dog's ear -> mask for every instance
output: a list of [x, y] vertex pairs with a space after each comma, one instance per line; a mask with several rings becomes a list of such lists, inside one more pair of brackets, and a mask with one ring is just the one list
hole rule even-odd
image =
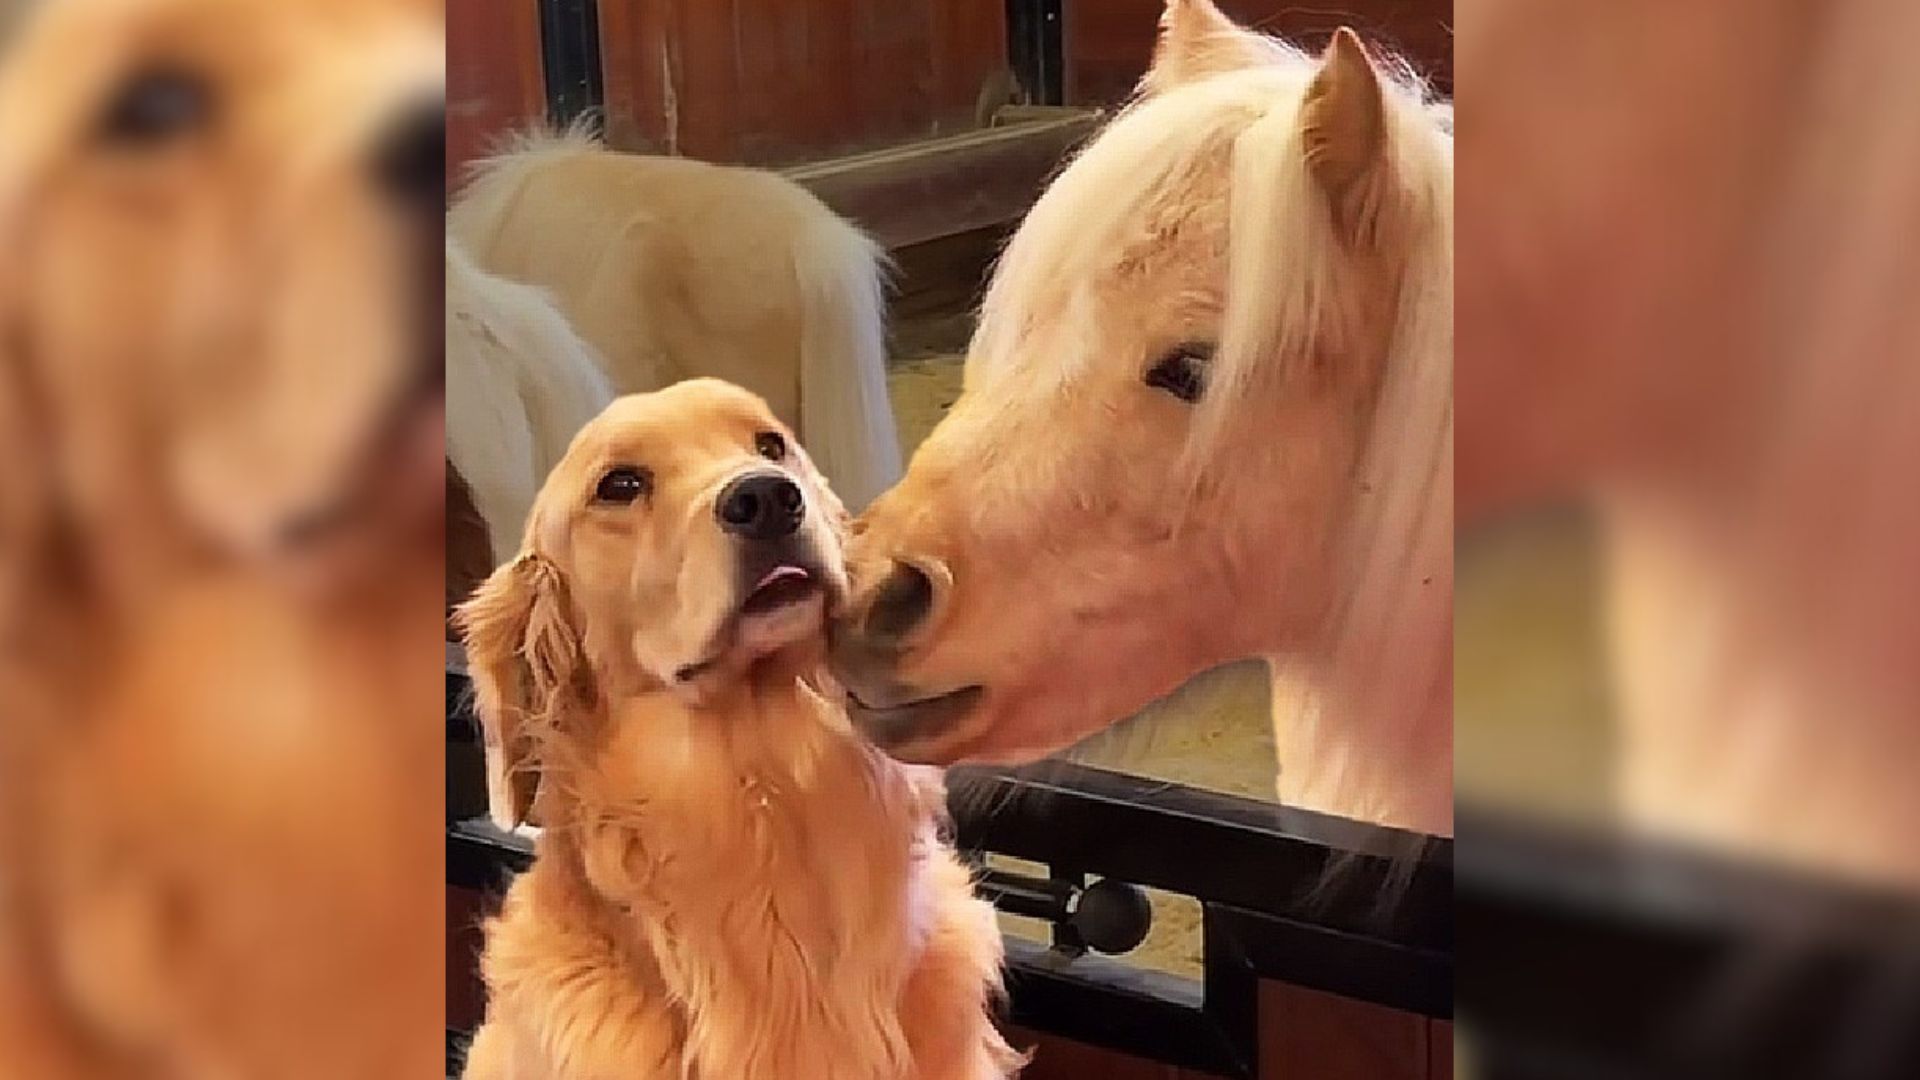
[[490, 814], [496, 825], [510, 830], [528, 819], [537, 787], [542, 744], [556, 732], [568, 712], [591, 706], [595, 696], [563, 576], [550, 560], [528, 552], [495, 571], [456, 612], [455, 620], [463, 635], [483, 732]]

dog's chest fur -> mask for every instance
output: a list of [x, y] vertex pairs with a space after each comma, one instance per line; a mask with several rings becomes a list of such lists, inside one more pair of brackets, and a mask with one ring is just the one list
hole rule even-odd
[[928, 930], [917, 883], [933, 859], [950, 858], [934, 836], [941, 792], [937, 774], [894, 764], [858, 740], [838, 714], [796, 680], [772, 678], [695, 711], [659, 694], [623, 702], [583, 760], [547, 774], [541, 783], [562, 785], [535, 869], [516, 885], [489, 937], [485, 971], [497, 1004], [522, 1012], [559, 1076], [598, 1075], [597, 1067], [567, 1068], [556, 1058], [589, 1056], [609, 1065], [625, 1056], [625, 1076], [652, 1063], [630, 1060], [634, 1047], [654, 1047], [660, 1073], [706, 1078], [899, 1076], [909, 1067], [897, 1013], [901, 990]]

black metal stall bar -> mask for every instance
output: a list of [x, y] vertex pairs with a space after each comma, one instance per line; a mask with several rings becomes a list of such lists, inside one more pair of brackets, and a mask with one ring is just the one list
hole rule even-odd
[[550, 123], [564, 127], [604, 104], [604, 82], [600, 49], [598, 0], [539, 0], [542, 64]]

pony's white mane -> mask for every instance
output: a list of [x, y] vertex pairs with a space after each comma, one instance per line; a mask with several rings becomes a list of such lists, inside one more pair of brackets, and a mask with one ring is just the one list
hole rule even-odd
[[[1282, 43], [1263, 38], [1272, 62], [1141, 95], [1049, 186], [1006, 251], [985, 299], [967, 373], [969, 385], [1017, 374], [1028, 389], [1005, 398], [1043, 396], [1043, 386], [1068, 384], [1092, 359], [1094, 350], [1030, 337], [1090, 326], [1090, 286], [1171, 209], [1191, 201], [1198, 176], [1228, 158], [1228, 274], [1221, 334], [1189, 438], [1186, 466], [1198, 477], [1234, 431], [1319, 349], [1337, 350], [1359, 316], [1352, 308], [1354, 266], [1327, 201], [1308, 169], [1298, 114], [1319, 63]], [[1450, 799], [1452, 508], [1453, 181], [1452, 105], [1430, 99], [1422, 81], [1393, 63], [1382, 80], [1386, 127], [1383, 203], [1394, 207], [1393, 250], [1406, 252], [1395, 328], [1348, 504], [1337, 524], [1338, 598], [1304, 678], [1276, 675], [1276, 716], [1314, 750], [1298, 775], [1310, 791], [1282, 789], [1315, 805], [1440, 831]], [[1375, 763], [1402, 753], [1426, 760], [1437, 789], [1410, 814]], [[1411, 741], [1420, 746], [1396, 752], [1385, 745]], [[1049, 370], [1038, 370], [1029, 357], [1048, 357]]]

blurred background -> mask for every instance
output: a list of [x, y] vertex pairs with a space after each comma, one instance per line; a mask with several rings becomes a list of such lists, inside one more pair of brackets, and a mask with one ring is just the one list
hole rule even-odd
[[0, 1076], [26, 1079], [439, 1076], [443, 1059], [440, 693], [442, 540], [441, 247], [445, 140], [444, 16], [439, 0], [48, 0], [0, 4], [0, 706]]
[[1460, 0], [1455, 10], [1459, 153], [1456, 726], [1460, 1003], [1470, 1066], [1486, 1075], [1912, 1075], [1920, 1001], [1915, 979], [1920, 672], [1917, 488], [1920, 326], [1907, 299], [1920, 277], [1912, 243], [1920, 188], [1920, 99], [1899, 47], [1917, 27], [1913, 5], [1875, 2], [1534, 5], [1503, 0]]

